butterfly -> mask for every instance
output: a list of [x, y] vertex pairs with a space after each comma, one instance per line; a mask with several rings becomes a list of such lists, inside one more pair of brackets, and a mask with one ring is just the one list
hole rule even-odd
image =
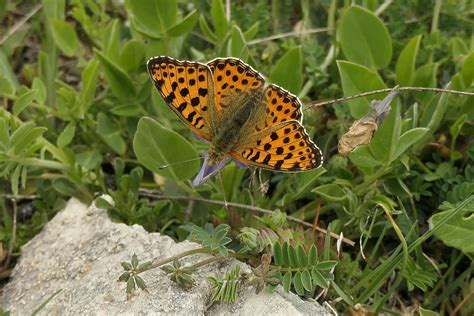
[[302, 125], [302, 104], [297, 97], [277, 85], [266, 82], [262, 75], [247, 64], [236, 58], [217, 58], [205, 64], [197, 62], [182, 61], [166, 56], [158, 56], [150, 59], [147, 63], [148, 72], [154, 84], [164, 101], [191, 130], [197, 137], [210, 144], [203, 166], [193, 182], [194, 186], [201, 184], [232, 160], [239, 166], [248, 166], [283, 172], [294, 172], [310, 170], [321, 166], [323, 159], [321, 151], [312, 141]]

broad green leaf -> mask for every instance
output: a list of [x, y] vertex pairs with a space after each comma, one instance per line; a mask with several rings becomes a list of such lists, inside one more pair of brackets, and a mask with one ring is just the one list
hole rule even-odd
[[419, 312], [420, 316], [439, 316], [439, 313], [428, 309], [422, 308], [420, 305], [419, 307]]
[[303, 294], [304, 296], [304, 290], [302, 278], [301, 271], [300, 273], [299, 271], [294, 274], [293, 284], [298, 295], [302, 296]]
[[5, 77], [1, 74], [0, 75], [0, 96], [14, 96], [16, 91], [16, 89], [13, 83], [11, 82]]
[[335, 267], [338, 263], [338, 261], [324, 261], [317, 264], [317, 269], [320, 271], [328, 271]]
[[282, 265], [285, 267], [289, 267], [290, 265], [290, 261], [288, 253], [288, 250], [289, 246], [287, 242], [284, 242], [282, 245], [282, 258], [283, 260]]
[[132, 17], [132, 25], [140, 32], [152, 38], [160, 38], [162, 34], [168, 28], [176, 23], [177, 13], [177, 0], [126, 0], [125, 3], [130, 16]]
[[[448, 221], [435, 232], [435, 236], [441, 240], [447, 245], [462, 250], [465, 254], [474, 253], [474, 243], [472, 242], [474, 239], [474, 224], [473, 203], [469, 204], [453, 218]], [[454, 210], [454, 207], [453, 209], [437, 213], [430, 218], [429, 222], [431, 227], [435, 226]]]
[[118, 116], [135, 117], [139, 116], [140, 112], [141, 114], [141, 109], [139, 105], [133, 104], [125, 104], [123, 105], [119, 105], [112, 108], [110, 110], [112, 113]]
[[466, 55], [470, 52], [469, 51], [466, 45], [462, 39], [457, 37], [454, 37], [449, 40], [448, 44], [448, 48], [451, 55], [454, 60], [458, 59], [461, 56]]
[[376, 159], [383, 162], [388, 163], [392, 161], [396, 151], [398, 142], [401, 132], [401, 124], [400, 107], [399, 102], [392, 102], [390, 112], [384, 120], [376, 132], [369, 147], [369, 148], [373, 155]]
[[[419, 87], [436, 87], [436, 78], [438, 66], [438, 63], [429, 63], [422, 66], [416, 70], [414, 77], [413, 85]], [[432, 92], [413, 92], [415, 98], [421, 103], [426, 103], [432, 96]]]
[[302, 47], [298, 46], [291, 49], [285, 53], [273, 68], [271, 72], [269, 77], [271, 82], [276, 84], [286, 89], [290, 92], [294, 94], [298, 94], [301, 89], [303, 80], [302, 69], [302, 55], [301, 48]]
[[45, 104], [46, 100], [47, 93], [45, 84], [43, 82], [39, 77], [35, 77], [32, 84], [32, 90], [36, 90], [36, 94], [35, 97], [36, 101], [40, 104]]
[[120, 64], [123, 69], [127, 71], [135, 71], [139, 69], [144, 65], [145, 61], [145, 48], [143, 42], [135, 39], [132, 39], [127, 42], [124, 47], [120, 55]]
[[126, 144], [121, 135], [120, 134], [120, 130], [116, 124], [104, 113], [99, 113], [97, 117], [97, 132], [104, 142], [117, 153], [121, 155], [125, 154], [126, 148]]
[[54, 189], [58, 192], [68, 197], [78, 196], [78, 190], [76, 186], [76, 185], [66, 178], [58, 178], [54, 180], [53, 180], [52, 184]]
[[47, 129], [43, 127], [35, 127], [33, 123], [23, 123], [18, 129], [14, 131], [10, 139], [10, 145], [14, 150], [14, 154], [18, 154], [23, 151], [27, 150], [27, 147], [38, 139]]
[[15, 91], [18, 87], [18, 82], [16, 78], [16, 76], [9, 61], [9, 59], [2, 49], [0, 49], [0, 77], [4, 77], [8, 82], [15, 87]]
[[197, 160], [183, 163], [182, 165], [171, 166], [165, 169], [159, 169], [162, 165], [194, 159], [199, 157], [197, 152], [187, 140], [177, 133], [171, 130], [165, 128], [155, 121], [150, 118], [145, 117], [140, 119], [134, 139], [133, 144], [134, 151], [139, 161], [147, 168], [160, 175], [177, 180], [182, 180], [189, 179], [197, 173], [199, 166], [199, 161]]
[[[353, 95], [364, 92], [386, 88], [386, 87], [382, 80], [376, 72], [363, 66], [353, 63], [345, 61], [337, 61], [340, 76], [341, 76], [342, 85], [345, 96]], [[347, 101], [347, 103], [350, 108], [352, 116], [358, 119], [367, 114], [370, 109], [370, 100], [377, 99], [381, 99], [382, 94], [377, 94], [369, 97], [363, 97]]]
[[13, 173], [11, 175], [11, 180], [10, 178], [11, 184], [11, 189], [13, 193], [14, 196], [17, 196], [18, 194], [19, 183], [21, 168], [22, 170], [22, 165], [20, 164], [18, 164], [15, 169]]
[[132, 81], [126, 73], [124, 72], [117, 66], [110, 61], [101, 53], [97, 50], [94, 49], [94, 52], [97, 58], [100, 62], [104, 70], [106, 78], [109, 83], [113, 93], [120, 99], [129, 99], [133, 97], [136, 93], [134, 85]]
[[227, 19], [224, 6], [222, 2], [222, 0], [212, 0], [211, 9], [211, 15], [213, 23], [214, 29], [218, 37], [218, 40], [222, 42], [225, 38], [227, 34], [229, 27], [229, 23]]
[[0, 149], [2, 146], [5, 150], [6, 151], [9, 146], [9, 141], [10, 137], [8, 129], [7, 122], [4, 118], [0, 117]]
[[102, 157], [99, 151], [97, 150], [90, 150], [88, 151], [82, 152], [75, 155], [77, 163], [81, 166], [85, 168], [86, 170], [90, 170], [94, 168], [102, 161]]
[[75, 134], [76, 126], [75, 122], [70, 122], [63, 131], [59, 135], [57, 140], [57, 144], [59, 148], [63, 148], [70, 144]]
[[167, 32], [169, 36], [176, 37], [181, 36], [186, 34], [192, 31], [198, 20], [198, 15], [197, 10], [194, 10], [190, 13], [179, 22], [175, 25], [170, 28]]
[[361, 146], [353, 150], [349, 155], [350, 160], [357, 166], [360, 167], [372, 168], [383, 164], [383, 162], [374, 157], [374, 156], [370, 150], [368, 145], [364, 146]]
[[84, 113], [89, 108], [94, 98], [97, 85], [97, 81], [99, 73], [99, 62], [96, 60], [91, 60], [88, 64], [83, 71], [81, 75], [81, 81], [82, 85], [81, 90], [81, 98], [82, 98]]
[[30, 90], [32, 91], [28, 91], [20, 96], [15, 102], [13, 106], [13, 114], [17, 116], [28, 106], [29, 106], [34, 99], [35, 99], [37, 91], [35, 90]]
[[472, 52], [465, 60], [462, 67], [461, 72], [465, 88], [466, 87], [470, 87], [472, 82], [474, 81], [474, 52]]
[[248, 56], [248, 48], [247, 48], [244, 36], [238, 26], [234, 25], [232, 28], [231, 37], [228, 43], [228, 47], [227, 51], [229, 56], [232, 56], [237, 57], [243, 60], [246, 60]]
[[42, 3], [42, 8], [44, 16], [48, 18], [57, 19], [64, 19], [65, 5], [65, 0], [43, 0]]
[[343, 13], [337, 31], [338, 40], [345, 55], [348, 60], [365, 66], [369, 68], [382, 68], [388, 66], [391, 60], [392, 52], [392, 44], [390, 36], [383, 22], [371, 12], [360, 7], [356, 6], [352, 6]]
[[401, 52], [396, 64], [396, 82], [401, 86], [408, 86], [412, 85], [414, 77], [416, 57], [417, 57], [419, 46], [422, 36], [423, 35], [418, 35], [410, 40], [409, 42]]
[[314, 192], [321, 196], [323, 199], [328, 201], [335, 202], [339, 202], [343, 201], [347, 199], [347, 195], [346, 193], [339, 185], [330, 183], [332, 184], [327, 184], [321, 185], [312, 190], [312, 192]]
[[391, 160], [393, 160], [392, 161], [396, 159], [405, 152], [408, 148], [414, 144], [419, 140], [428, 132], [428, 128], [413, 128], [401, 135], [396, 146], [394, 155]]
[[58, 47], [66, 56], [71, 57], [74, 55], [79, 46], [79, 41], [77, 35], [73, 26], [69, 23], [63, 20], [57, 19], [52, 19], [50, 22], [52, 30], [52, 34], [56, 44]]

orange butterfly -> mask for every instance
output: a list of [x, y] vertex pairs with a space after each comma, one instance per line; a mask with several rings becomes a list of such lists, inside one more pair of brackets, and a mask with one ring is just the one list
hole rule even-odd
[[238, 165], [252, 166], [270, 170], [293, 172], [309, 170], [321, 166], [323, 159], [321, 151], [311, 140], [302, 125], [302, 105], [297, 97], [278, 86], [273, 84], [266, 84], [264, 78], [250, 66], [235, 58], [217, 58], [205, 64], [187, 61], [181, 61], [165, 56], [150, 58], [147, 65], [150, 76], [163, 99], [177, 115], [197, 136], [210, 144], [203, 167], [193, 182], [197, 186], [224, 167], [232, 158]]

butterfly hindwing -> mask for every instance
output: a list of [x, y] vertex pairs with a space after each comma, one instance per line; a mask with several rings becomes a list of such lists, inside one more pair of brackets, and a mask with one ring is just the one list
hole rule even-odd
[[313, 143], [300, 122], [291, 120], [279, 124], [261, 132], [257, 133], [253, 140], [246, 144], [234, 150], [230, 153], [233, 158], [245, 164], [265, 169], [281, 171], [304, 171], [319, 167], [322, 163], [322, 154], [319, 148]]
[[156, 87], [163, 99], [185, 124], [189, 126], [194, 133], [206, 140], [210, 140], [208, 113], [210, 104], [209, 100], [211, 96], [209, 94], [212, 84], [212, 75], [207, 65], [195, 62], [181, 61], [165, 56], [158, 56], [150, 59], [147, 64], [149, 73]]
[[300, 100], [295, 96], [278, 86], [270, 83], [263, 92], [263, 99], [262, 101], [266, 111], [265, 126], [266, 127], [272, 126], [279, 123], [291, 120], [302, 121], [302, 106]]
[[236, 94], [258, 90], [263, 88], [265, 82], [262, 76], [250, 66], [238, 59], [234, 58], [218, 58], [211, 61], [207, 64], [213, 73], [214, 91], [217, 111], [220, 111], [230, 105]]

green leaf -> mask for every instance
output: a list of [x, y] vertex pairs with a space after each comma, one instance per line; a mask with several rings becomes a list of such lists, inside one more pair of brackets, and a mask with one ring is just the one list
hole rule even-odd
[[71, 57], [74, 55], [79, 46], [79, 41], [77, 35], [73, 26], [69, 23], [63, 20], [57, 19], [51, 19], [50, 22], [52, 30], [52, 34], [56, 44], [58, 47], [66, 56]]
[[282, 280], [282, 284], [285, 292], [289, 292], [291, 288], [292, 280], [292, 273], [289, 271], [287, 271], [284, 276]]
[[298, 267], [299, 264], [297, 254], [296, 248], [292, 245], [288, 244], [287, 250], [288, 260], [289, 258], [289, 263], [291, 267]]
[[192, 31], [198, 20], [198, 15], [197, 10], [194, 10], [191, 12], [179, 22], [175, 25], [170, 28], [167, 32], [170, 36], [174, 37], [178, 37], [186, 34]]
[[110, 85], [113, 93], [120, 99], [129, 99], [133, 97], [136, 93], [134, 85], [132, 81], [126, 73], [124, 72], [117, 66], [110, 61], [101, 53], [98, 50], [94, 49], [94, 52], [97, 58], [100, 62], [104, 70], [106, 78]]
[[462, 67], [461, 72], [465, 88], [466, 87], [470, 87], [472, 82], [474, 81], [474, 52], [472, 52], [465, 60]]
[[9, 142], [10, 137], [8, 129], [7, 122], [4, 118], [0, 117], [0, 148], [4, 147], [4, 151], [7, 151], [10, 141]]
[[[113, 207], [108, 201], [101, 197], [98, 197], [94, 202], [94, 203], [98, 208], [105, 209], [109, 209]], [[123, 268], [126, 270], [131, 270], [131, 266], [129, 263], [123, 262], [122, 261], [122, 265], [123, 267], [125, 263], [127, 266]]]
[[282, 87], [295, 94], [299, 93], [301, 89], [303, 80], [302, 69], [302, 55], [301, 48], [302, 47], [298, 46], [291, 49], [285, 53], [273, 68], [271, 72], [269, 77], [271, 82], [281, 86]]
[[[416, 70], [414, 77], [413, 85], [420, 87], [436, 87], [436, 78], [438, 66], [438, 63], [429, 63], [422, 66]], [[432, 96], [432, 92], [413, 92], [414, 96], [418, 101], [422, 103], [426, 103]]]
[[13, 83], [8, 80], [4, 75], [0, 73], [0, 96], [14, 96], [16, 91], [16, 89]]
[[120, 55], [120, 64], [123, 69], [127, 71], [135, 71], [141, 68], [145, 63], [145, 48], [143, 42], [135, 39], [132, 39], [127, 42], [124, 47]]
[[400, 107], [398, 102], [393, 102], [391, 106], [390, 112], [384, 120], [376, 132], [374, 137], [369, 147], [374, 157], [378, 160], [387, 163], [392, 161], [396, 151], [401, 131], [401, 124]]
[[313, 287], [313, 284], [311, 275], [309, 271], [308, 270], [304, 270], [301, 274], [301, 278], [303, 286], [306, 291], [312, 291]]
[[17, 116], [28, 106], [29, 106], [34, 99], [35, 99], [37, 91], [35, 90], [30, 90], [32, 91], [28, 91], [20, 96], [15, 102], [13, 106], [13, 114]]
[[12, 133], [10, 140], [10, 145], [13, 150], [14, 154], [18, 154], [21, 152], [26, 150], [29, 145], [36, 141], [47, 129], [43, 127], [35, 127], [34, 123], [29, 122], [23, 124], [17, 129]]
[[19, 183], [20, 173], [22, 168], [22, 164], [18, 164], [15, 169], [13, 173], [11, 175], [11, 180], [10, 178], [11, 184], [11, 189], [14, 196], [17, 196], [18, 194]]
[[184, 163], [180, 165], [171, 166], [165, 169], [159, 169], [163, 165], [192, 159], [196, 159], [199, 157], [197, 152], [187, 140], [177, 133], [165, 128], [151, 118], [144, 117], [139, 121], [133, 144], [134, 151], [139, 161], [146, 167], [152, 171], [165, 177], [172, 178], [176, 180], [185, 180], [195, 175], [199, 167], [199, 161], [196, 160]]
[[409, 42], [401, 52], [396, 64], [396, 82], [401, 86], [411, 86], [413, 82], [414, 78], [415, 66], [416, 58], [418, 53], [420, 41], [421, 41], [422, 35], [418, 35], [410, 40]]
[[327, 282], [323, 275], [316, 269], [312, 269], [311, 271], [311, 275], [314, 283], [318, 286], [322, 288], [327, 288], [328, 286]]
[[45, 84], [44, 83], [39, 77], [35, 77], [32, 84], [32, 90], [37, 92], [36, 93], [35, 98], [38, 103], [41, 104], [45, 104], [46, 100], [47, 93]]
[[125, 154], [126, 148], [126, 144], [121, 135], [120, 134], [120, 130], [112, 120], [104, 113], [99, 113], [97, 117], [97, 132], [104, 142], [117, 153], [121, 155]]
[[121, 25], [119, 19], [112, 19], [108, 24], [102, 32], [102, 50], [106, 58], [111, 62], [115, 64], [119, 64], [119, 57], [121, 45], [120, 41], [121, 35]]
[[360, 167], [367, 168], [371, 168], [382, 165], [384, 163], [376, 158], [374, 156], [370, 150], [369, 145], [365, 145], [367, 146], [361, 146], [353, 150], [349, 155], [350, 160], [357, 166]]
[[[0, 49], [0, 78], [3, 77], [13, 86], [15, 90], [18, 88], [18, 83], [16, 77], [16, 76], [9, 61], [9, 59], [2, 49]], [[1, 92], [2, 88], [0, 88]]]
[[[474, 207], [474, 203], [472, 203], [457, 213], [455, 217], [452, 218], [442, 226], [435, 232], [435, 236], [445, 243], [447, 245], [462, 250], [465, 254], [474, 253], [474, 243], [471, 241], [474, 240], [474, 215], [473, 211]], [[454, 206], [450, 209], [433, 215], [429, 221], [430, 227], [437, 226], [440, 222], [454, 211]]]
[[439, 313], [438, 313], [434, 311], [432, 311], [428, 309], [422, 308], [420, 305], [419, 308], [419, 312], [420, 316], [439, 316]]
[[246, 60], [248, 56], [248, 50], [244, 36], [242, 32], [238, 26], [234, 25], [232, 29], [231, 37], [228, 43], [228, 47], [227, 51], [229, 56], [234, 56], [239, 58], [243, 60]]
[[328, 271], [334, 268], [338, 263], [337, 261], [331, 261], [327, 260], [329, 261], [324, 261], [317, 264], [317, 270], [322, 271]]
[[110, 110], [112, 113], [118, 116], [132, 117], [136, 117], [140, 115], [141, 111], [141, 109], [139, 105], [133, 104], [123, 104], [125, 105], [120, 105], [112, 107]]
[[217, 38], [216, 34], [212, 31], [208, 24], [206, 20], [202, 15], [199, 19], [199, 24], [200, 28], [203, 33], [209, 40], [213, 42], [217, 42]]
[[140, 32], [152, 38], [160, 38], [161, 36], [169, 26], [175, 25], [177, 16], [177, 0], [126, 0], [124, 5], [132, 18], [132, 25]]
[[397, 145], [395, 149], [395, 153], [391, 159], [392, 161], [396, 159], [404, 153], [408, 148], [414, 144], [419, 140], [428, 132], [428, 128], [414, 128], [410, 130], [409, 130], [400, 136]]
[[260, 23], [261, 22], [257, 21], [250, 27], [244, 33], [244, 37], [246, 41], [253, 39], [258, 32]]
[[382, 68], [388, 66], [390, 62], [392, 54], [392, 44], [390, 36], [383, 22], [371, 12], [360, 7], [356, 6], [352, 6], [343, 13], [337, 31], [338, 40], [346, 57], [349, 61], [363, 65], [370, 68]]
[[299, 267], [305, 267], [307, 266], [308, 258], [304, 249], [301, 244], [296, 247], [296, 252], [298, 264]]
[[285, 241], [282, 245], [282, 266], [285, 267], [290, 267], [290, 261], [288, 251], [289, 253], [288, 247], [289, 249], [289, 244], [286, 242]]
[[57, 140], [57, 144], [59, 148], [63, 148], [70, 144], [75, 134], [76, 126], [75, 122], [70, 122], [63, 131], [59, 135]]
[[82, 83], [81, 92], [81, 97], [83, 104], [83, 108], [84, 114], [90, 106], [94, 98], [97, 85], [97, 81], [99, 73], [99, 62], [96, 60], [91, 60], [87, 65], [83, 71], [81, 75], [81, 85]]
[[347, 199], [347, 194], [339, 185], [331, 183], [329, 184], [320, 185], [311, 191], [314, 192], [319, 195], [325, 200], [333, 202], [339, 202], [343, 201]]
[[317, 263], [318, 259], [318, 252], [316, 247], [315, 244], [312, 244], [309, 250], [308, 255], [308, 260], [307, 265], [311, 266]]
[[[382, 80], [376, 72], [363, 66], [354, 63], [343, 61], [337, 61], [337, 64], [341, 78], [344, 95], [349, 96], [364, 92], [386, 88], [386, 87]], [[382, 94], [378, 94], [368, 97], [363, 97], [347, 101], [347, 103], [351, 111], [352, 116], [358, 119], [367, 114], [371, 107], [370, 104], [370, 100], [378, 99], [382, 99]]]
[[301, 272], [300, 273], [299, 271], [294, 274], [293, 284], [298, 295], [303, 296], [304, 294], [304, 289]]
[[283, 265], [283, 260], [282, 247], [280, 243], [279, 242], [275, 242], [273, 246], [273, 256], [275, 264], [279, 266]]
[[449, 40], [448, 44], [448, 48], [451, 55], [453, 59], [457, 59], [462, 56], [466, 55], [470, 52], [468, 48], [462, 39], [457, 37], [454, 37]]
[[[448, 108], [449, 102], [449, 94], [444, 93], [438, 96], [434, 96], [425, 107], [421, 117], [419, 126], [428, 128], [429, 132], [422, 138], [424, 142], [429, 139], [436, 132], [440, 125]], [[450, 89], [449, 85], [444, 88]]]
[[227, 19], [224, 6], [221, 0], [212, 0], [211, 9], [211, 16], [213, 23], [214, 29], [217, 35], [218, 39], [222, 42], [225, 38], [227, 34], [229, 27], [229, 23]]
[[87, 170], [91, 170], [95, 168], [102, 160], [102, 157], [99, 151], [95, 150], [91, 150], [83, 152], [82, 152], [75, 155], [77, 163], [85, 169]]

